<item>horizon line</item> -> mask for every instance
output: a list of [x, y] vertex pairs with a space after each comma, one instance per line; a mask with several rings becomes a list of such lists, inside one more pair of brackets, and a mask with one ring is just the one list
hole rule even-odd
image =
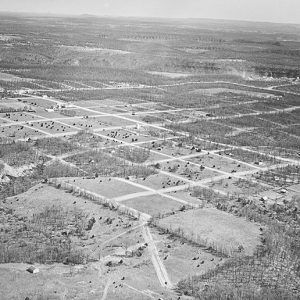
[[9, 11], [5, 10], [5, 11], [0, 10], [0, 14], [13, 14], [20, 15], [24, 14], [29, 15], [52, 16], [61, 17], [82, 17], [87, 16], [85, 17], [104, 18], [116, 18], [133, 19], [131, 18], [140, 19], [145, 19], [168, 20], [176, 20], [180, 21], [187, 20], [200, 20], [223, 21], [234, 22], [257, 23], [280, 24], [289, 25], [295, 25], [299, 27], [300, 23], [290, 22], [286, 22], [259, 20], [237, 19], [233, 19], [206, 17], [170, 17], [164, 16], [166, 17], [148, 16], [135, 16], [113, 15], [101, 15], [86, 13], [81, 13], [67, 14], [63, 13], [43, 12], [16, 11]]

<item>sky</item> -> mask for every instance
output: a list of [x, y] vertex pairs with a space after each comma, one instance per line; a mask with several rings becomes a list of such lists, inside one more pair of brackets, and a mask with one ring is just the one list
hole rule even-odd
[[23, 12], [43, 13], [66, 14], [92, 14], [97, 15], [147, 17], [193, 18], [202, 18], [225, 19], [238, 20], [261, 21], [284, 23], [300, 23], [300, 0], [0, 0], [0, 11]]

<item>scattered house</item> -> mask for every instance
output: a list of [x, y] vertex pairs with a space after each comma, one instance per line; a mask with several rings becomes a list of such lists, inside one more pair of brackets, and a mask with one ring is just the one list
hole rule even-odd
[[56, 104], [55, 106], [50, 106], [50, 108], [46, 109], [44, 109], [48, 112], [52, 112], [61, 110], [66, 108], [66, 105], [63, 103], [58, 103], [60, 104]]
[[59, 111], [59, 109], [63, 109], [67, 107], [66, 106], [64, 103], [60, 103], [56, 105], [56, 107]]
[[224, 152], [225, 155], [232, 157], [234, 155], [232, 153], [228, 152]]
[[33, 266], [31, 266], [25, 270], [28, 272], [34, 274], [39, 273], [39, 269]]
[[282, 188], [279, 192], [282, 194], [286, 194], [288, 191], [287, 190], [283, 188], [283, 190]]
[[65, 108], [75, 108], [74, 104], [70, 103], [66, 104], [65, 103]]
[[26, 90], [19, 90], [17, 93], [17, 94], [22, 95], [26, 94]]
[[266, 196], [264, 196], [259, 199], [264, 202], [268, 200], [268, 197]]
[[142, 254], [144, 250], [147, 246], [147, 244], [143, 243], [139, 243], [139, 244], [132, 246], [128, 247], [127, 249], [121, 248], [120, 248], [115, 251], [115, 255], [117, 256], [124, 257], [133, 257], [135, 256], [140, 257]]
[[123, 262], [123, 260], [117, 257], [109, 256], [107, 256], [104, 260], [104, 262], [105, 266], [112, 267], [116, 267], [122, 264]]

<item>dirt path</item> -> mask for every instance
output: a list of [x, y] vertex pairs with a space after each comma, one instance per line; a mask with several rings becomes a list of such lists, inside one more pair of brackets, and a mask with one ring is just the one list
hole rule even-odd
[[145, 226], [143, 226], [143, 236], [145, 241], [148, 245], [148, 250], [151, 256], [151, 259], [160, 283], [162, 286], [168, 289], [172, 289], [174, 287], [173, 286], [170, 280], [167, 272], [166, 269], [159, 256], [157, 248], [154, 242], [153, 238], [149, 229], [149, 227]]
[[291, 92], [283, 90], [274, 90], [270, 87], [259, 87], [251, 85], [237, 83], [224, 81], [212, 81], [208, 82], [194, 81], [190, 81], [188, 82], [184, 82], [171, 84], [159, 85], [156, 87], [169, 87], [185, 85], [192, 84], [228, 84], [230, 85], [243, 87], [252, 88], [260, 90], [267, 92], [274, 92], [285, 93], [289, 94], [296, 95], [300, 96], [300, 93]]
[[140, 192], [132, 194], [130, 194], [119, 197], [114, 198], [115, 201], [119, 202], [135, 198], [143, 196], [152, 195], [157, 194], [163, 197], [171, 199], [184, 205], [191, 206], [197, 208], [198, 208], [198, 205], [191, 204], [191, 203], [178, 198], [170, 195], [167, 195], [159, 190], [156, 190], [148, 187], [144, 185], [140, 184], [121, 178], [114, 178], [116, 179], [123, 182], [130, 184], [143, 189], [148, 190], [145, 192]]
[[111, 282], [111, 278], [110, 280], [109, 278], [105, 286], [101, 300], [106, 300], [106, 299], [108, 292]]
[[[158, 298], [153, 296], [151, 295], [153, 294], [157, 294], [149, 290], [141, 290], [137, 289], [132, 286], [127, 284], [128, 283], [123, 283], [123, 285], [134, 291], [139, 294], [141, 294], [150, 298], [151, 299], [155, 300]], [[159, 299], [163, 300], [164, 299], [160, 297]], [[159, 294], [158, 296], [160, 296]]]

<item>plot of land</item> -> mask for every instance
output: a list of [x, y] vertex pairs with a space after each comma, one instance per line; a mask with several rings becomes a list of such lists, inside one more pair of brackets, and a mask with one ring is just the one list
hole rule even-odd
[[74, 143], [69, 142], [64, 139], [58, 138], [40, 138], [33, 142], [34, 147], [35, 147], [45, 153], [52, 155], [61, 155], [63, 154], [75, 152], [81, 149], [82, 151], [82, 148], [78, 145]]
[[218, 170], [231, 173], [234, 172], [240, 172], [252, 170], [254, 169], [252, 167], [237, 161], [228, 159], [226, 157], [218, 155], [211, 155], [207, 154], [209, 155], [203, 155], [201, 156], [188, 159], [190, 161], [194, 163], [212, 168], [218, 171]]
[[220, 191], [236, 195], [251, 196], [257, 195], [258, 194], [269, 189], [268, 187], [263, 186], [258, 183], [255, 183], [245, 179], [230, 178], [230, 180], [229, 177], [224, 179], [216, 181], [213, 181], [208, 184], [209, 187], [216, 189]]
[[96, 117], [89, 116], [89, 117], [74, 118], [70, 118], [62, 121], [65, 123], [76, 127], [77, 127], [83, 130], [86, 129], [94, 130], [107, 128], [108, 126], [107, 122], [105, 122], [101, 119]]
[[44, 134], [39, 131], [32, 128], [25, 127], [21, 125], [9, 125], [11, 126], [6, 126], [1, 128], [0, 131], [0, 135], [4, 136], [5, 137], [9, 137], [17, 139], [23, 139], [37, 136], [41, 136]]
[[54, 101], [49, 100], [42, 98], [33, 98], [27, 97], [25, 98], [20, 98], [23, 103], [32, 106], [33, 108], [38, 107], [40, 107], [46, 109], [48, 109], [56, 105], [56, 102]]
[[133, 143], [136, 142], [143, 142], [153, 140], [153, 138], [149, 136], [143, 135], [137, 133], [132, 130], [117, 129], [113, 130], [104, 130], [98, 133], [113, 138], [121, 142]]
[[279, 161], [273, 157], [254, 152], [248, 151], [241, 149], [232, 149], [230, 150], [222, 151], [218, 152], [222, 155], [223, 158], [225, 156], [235, 159], [246, 162], [255, 166], [266, 166], [273, 165], [279, 163]]
[[99, 106], [101, 107], [96, 106], [98, 107], [93, 107], [92, 110], [96, 111], [94, 112], [99, 112], [99, 114], [117, 114], [129, 112], [123, 108], [113, 107]]
[[196, 93], [210, 95], [220, 94], [225, 93], [239, 94], [251, 96], [255, 97], [266, 98], [275, 98], [276, 96], [270, 93], [262, 93], [250, 91], [241, 90], [237, 89], [219, 88], [208, 88], [206, 89], [199, 89], [192, 92]]
[[72, 132], [76, 131], [76, 129], [58, 122], [54, 121], [40, 121], [36, 122], [32, 122], [28, 125], [30, 126], [34, 129], [38, 129], [42, 131], [47, 132], [51, 134]]
[[[0, 80], [7, 81], [19, 81], [23, 79], [19, 77], [11, 74], [0, 72]], [[0, 37], [0, 41], [8, 41], [15, 38], [15, 37], [5, 35], [1, 35]]]
[[[102, 113], [101, 109], [99, 112], [95, 111], [96, 112], [89, 110], [87, 110], [79, 108], [71, 108], [73, 109], [69, 109], [71, 113], [78, 117], [83, 116], [81, 117], [92, 116], [101, 115]], [[61, 118], [62, 116], [64, 114], [61, 114]], [[94, 107], [93, 110], [95, 110]]]
[[2, 117], [6, 118], [9, 122], [10, 121], [20, 122], [29, 121], [35, 120], [42, 119], [40, 118], [34, 114], [23, 112], [14, 112], [16, 113], [11, 113], [1, 114], [0, 118], [1, 117]]
[[219, 257], [209, 252], [204, 250], [204, 248], [196, 247], [191, 246], [190, 244], [182, 241], [173, 239], [167, 235], [163, 234], [154, 228], [151, 228], [151, 231], [155, 239], [158, 241], [157, 246], [159, 250], [159, 254], [167, 269], [173, 282], [177, 282], [182, 279], [191, 276], [196, 275], [203, 274], [213, 269], [218, 265], [222, 265], [226, 260], [225, 258]]
[[203, 203], [202, 201], [193, 196], [191, 192], [187, 190], [181, 190], [177, 191], [171, 192], [165, 194], [168, 195], [178, 198], [187, 202], [193, 205], [200, 205], [200, 207]]
[[206, 208], [204, 209], [192, 210], [170, 216], [159, 221], [160, 225], [166, 228], [171, 228], [175, 230], [180, 228], [185, 235], [200, 242], [202, 241], [205, 245], [215, 247], [220, 250], [223, 249], [230, 253], [238, 250], [238, 246], [242, 246], [246, 254], [251, 255], [259, 244], [259, 226], [255, 224], [227, 213], [214, 209]]
[[109, 139], [103, 138], [90, 132], [88, 131], [90, 130], [82, 130], [84, 131], [80, 131], [76, 134], [68, 136], [67, 139], [72, 143], [81, 145], [82, 147], [93, 148], [99, 148], [103, 147], [116, 146], [120, 144], [116, 141], [114, 141]]
[[108, 198], [113, 198], [122, 196], [127, 194], [131, 194], [143, 191], [145, 190], [122, 181], [118, 181], [117, 179], [104, 177], [98, 177], [94, 179], [76, 178], [71, 178], [65, 181], [73, 185], [95, 193]]
[[186, 147], [179, 147], [177, 146], [181, 143], [175, 141], [169, 140], [163, 140], [161, 141], [154, 141], [150, 143], [146, 143], [141, 145], [143, 147], [147, 148], [151, 150], [155, 150], [156, 152], [160, 152], [161, 154], [165, 154], [169, 156], [177, 157], [187, 155], [198, 153], [194, 146]]
[[153, 174], [155, 175], [151, 175], [146, 178], [138, 179], [134, 181], [137, 183], [142, 184], [147, 187], [154, 189], [160, 189], [169, 187], [174, 186], [178, 186], [182, 184], [185, 184], [186, 182], [182, 180], [179, 180], [170, 176], [165, 175], [161, 174]]
[[108, 124], [110, 126], [124, 126], [131, 125], [135, 125], [137, 124], [133, 121], [121, 118], [120, 118], [113, 116], [103, 116], [99, 117], [99, 121], [103, 121], [101, 122]]
[[188, 162], [178, 161], [180, 160], [177, 160], [173, 161], [167, 162], [159, 164], [161, 165], [160, 169], [183, 177], [189, 180], [200, 180], [208, 178], [212, 178], [219, 175], [221, 174], [216, 171], [218, 170], [214, 171], [208, 169], [203, 166], [199, 165], [195, 165]]
[[179, 203], [173, 200], [166, 197], [163, 197], [159, 195], [153, 195], [149, 196], [139, 197], [132, 199], [122, 201], [122, 204], [124, 204], [137, 210], [148, 214], [152, 216], [160, 216], [174, 211], [178, 211], [182, 205]]
[[147, 73], [154, 75], [164, 76], [167, 77], [175, 79], [177, 78], [181, 78], [184, 77], [182, 78], [193, 76], [193, 74], [181, 73], [176, 73], [162, 72], [150, 71]]

